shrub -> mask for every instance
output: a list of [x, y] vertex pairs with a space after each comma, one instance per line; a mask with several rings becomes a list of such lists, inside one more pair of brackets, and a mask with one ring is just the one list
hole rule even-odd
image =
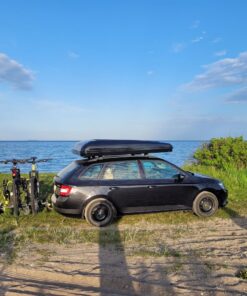
[[194, 157], [197, 161], [198, 164], [208, 166], [213, 166], [220, 169], [226, 169], [230, 167], [234, 167], [240, 169], [247, 167], [247, 141], [244, 140], [243, 137], [235, 137], [237, 138], [229, 137], [224, 138], [214, 138], [208, 143], [206, 143], [194, 153]]

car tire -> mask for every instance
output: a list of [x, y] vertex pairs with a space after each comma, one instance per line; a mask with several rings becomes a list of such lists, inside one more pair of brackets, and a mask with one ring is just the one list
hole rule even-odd
[[107, 200], [103, 198], [97, 198], [88, 203], [85, 209], [84, 215], [87, 222], [93, 225], [98, 227], [102, 227], [108, 225], [112, 222], [116, 215], [116, 210], [112, 203]]
[[194, 200], [193, 205], [193, 211], [197, 216], [204, 217], [209, 217], [215, 214], [216, 211], [218, 210], [219, 204], [217, 197], [213, 193], [206, 191], [202, 191], [204, 192], [199, 193]]

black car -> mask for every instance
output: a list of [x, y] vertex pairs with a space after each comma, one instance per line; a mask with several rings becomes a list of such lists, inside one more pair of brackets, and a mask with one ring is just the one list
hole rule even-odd
[[54, 207], [58, 212], [66, 214], [80, 214], [90, 223], [96, 226], [104, 226], [112, 222], [116, 214], [151, 212], [173, 210], [192, 210], [197, 216], [212, 216], [219, 207], [224, 207], [227, 203], [227, 191], [224, 186], [219, 180], [185, 171], [178, 167], [160, 158], [147, 154], [150, 152], [172, 151], [171, 144], [149, 141], [124, 141], [96, 140], [84, 144], [80, 142], [73, 151], [79, 154], [85, 159], [74, 161], [55, 177], [54, 192], [52, 199]]

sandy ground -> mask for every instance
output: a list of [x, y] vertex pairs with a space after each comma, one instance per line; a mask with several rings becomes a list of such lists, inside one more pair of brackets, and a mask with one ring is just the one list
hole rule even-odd
[[[114, 246], [110, 245], [102, 246], [95, 244], [48, 245], [30, 245], [24, 250], [20, 250], [17, 258], [13, 264], [9, 265], [4, 264], [0, 265], [0, 295], [100, 295], [104, 296], [111, 295], [247, 295], [247, 281], [237, 277], [236, 273], [241, 269], [247, 267], [247, 219], [240, 218], [233, 220], [227, 220], [219, 219], [193, 223], [185, 226], [181, 225], [147, 225], [143, 223], [138, 226], [158, 232], [157, 241], [151, 247], [144, 244], [140, 245], [131, 243]], [[154, 248], [158, 243], [160, 248], [164, 244], [169, 252], [164, 256], [150, 256]], [[151, 253], [140, 252], [140, 250], [147, 250]], [[125, 225], [121, 227], [134, 227]]]

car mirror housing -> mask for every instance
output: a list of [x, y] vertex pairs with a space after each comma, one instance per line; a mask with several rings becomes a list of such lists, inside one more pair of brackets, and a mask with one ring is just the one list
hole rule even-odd
[[179, 172], [176, 176], [176, 178], [175, 178], [177, 182], [182, 182], [184, 180], [185, 176], [184, 174], [180, 173]]

